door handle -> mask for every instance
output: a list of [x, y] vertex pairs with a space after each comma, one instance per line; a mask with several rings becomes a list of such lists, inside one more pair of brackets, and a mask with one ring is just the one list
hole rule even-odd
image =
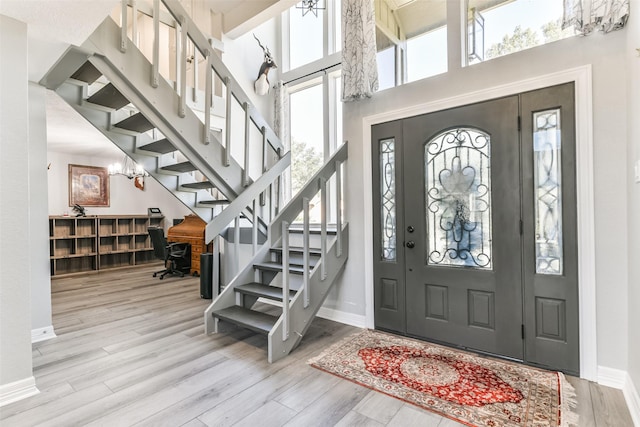
[[411, 249], [415, 247], [415, 242], [410, 240], [411, 241], [406, 242], [406, 247]]

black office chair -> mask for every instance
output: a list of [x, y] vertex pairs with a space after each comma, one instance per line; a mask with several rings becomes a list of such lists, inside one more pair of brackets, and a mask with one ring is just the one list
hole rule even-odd
[[189, 273], [191, 261], [191, 245], [187, 243], [168, 243], [165, 237], [163, 228], [155, 227], [148, 227], [148, 231], [150, 236], [156, 257], [163, 260], [165, 269], [156, 272], [152, 275], [155, 277], [159, 274], [161, 280], [167, 275], [177, 275], [184, 278], [185, 273]]

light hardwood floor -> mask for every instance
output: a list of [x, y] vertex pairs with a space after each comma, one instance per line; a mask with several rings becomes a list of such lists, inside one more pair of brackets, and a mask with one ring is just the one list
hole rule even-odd
[[[298, 348], [288, 357], [274, 364], [266, 362], [266, 338], [243, 329], [232, 329], [229, 333], [207, 336], [203, 334], [203, 311], [210, 301], [199, 299], [199, 278], [167, 278], [161, 281], [150, 276], [159, 266], [149, 266], [52, 280], [53, 321], [57, 338], [33, 345], [34, 376], [41, 394], [0, 408], [0, 426], [11, 426], [231, 426], [427, 426], [452, 427], [460, 424], [310, 367], [305, 362], [332, 343], [354, 332], [356, 328], [317, 318]], [[570, 378], [578, 393], [580, 426], [617, 427], [633, 426], [621, 391]]]

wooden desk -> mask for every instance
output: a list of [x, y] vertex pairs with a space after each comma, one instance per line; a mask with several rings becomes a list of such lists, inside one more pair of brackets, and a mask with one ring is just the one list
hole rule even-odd
[[207, 252], [211, 252], [213, 248], [212, 244], [205, 246], [205, 232], [206, 222], [196, 215], [187, 215], [180, 224], [173, 226], [168, 229], [167, 238], [167, 242], [174, 242], [189, 243], [191, 246], [191, 274], [200, 275], [200, 254]]

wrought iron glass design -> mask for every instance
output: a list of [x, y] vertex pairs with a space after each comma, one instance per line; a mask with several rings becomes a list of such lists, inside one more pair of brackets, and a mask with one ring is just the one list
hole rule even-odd
[[395, 165], [395, 140], [393, 138], [380, 141], [380, 164], [381, 218], [381, 245], [382, 249], [380, 258], [384, 261], [396, 261], [396, 256], [397, 232], [396, 227], [396, 185], [395, 174], [396, 170]]
[[533, 134], [534, 164], [535, 225], [536, 273], [559, 275], [563, 274], [563, 246], [561, 176], [561, 144], [560, 109], [555, 109], [534, 113], [533, 118], [534, 127]]
[[427, 230], [427, 264], [432, 265], [492, 269], [492, 247], [490, 161], [490, 136], [480, 130], [461, 127], [442, 132], [426, 143], [424, 148], [426, 205], [425, 213]]

